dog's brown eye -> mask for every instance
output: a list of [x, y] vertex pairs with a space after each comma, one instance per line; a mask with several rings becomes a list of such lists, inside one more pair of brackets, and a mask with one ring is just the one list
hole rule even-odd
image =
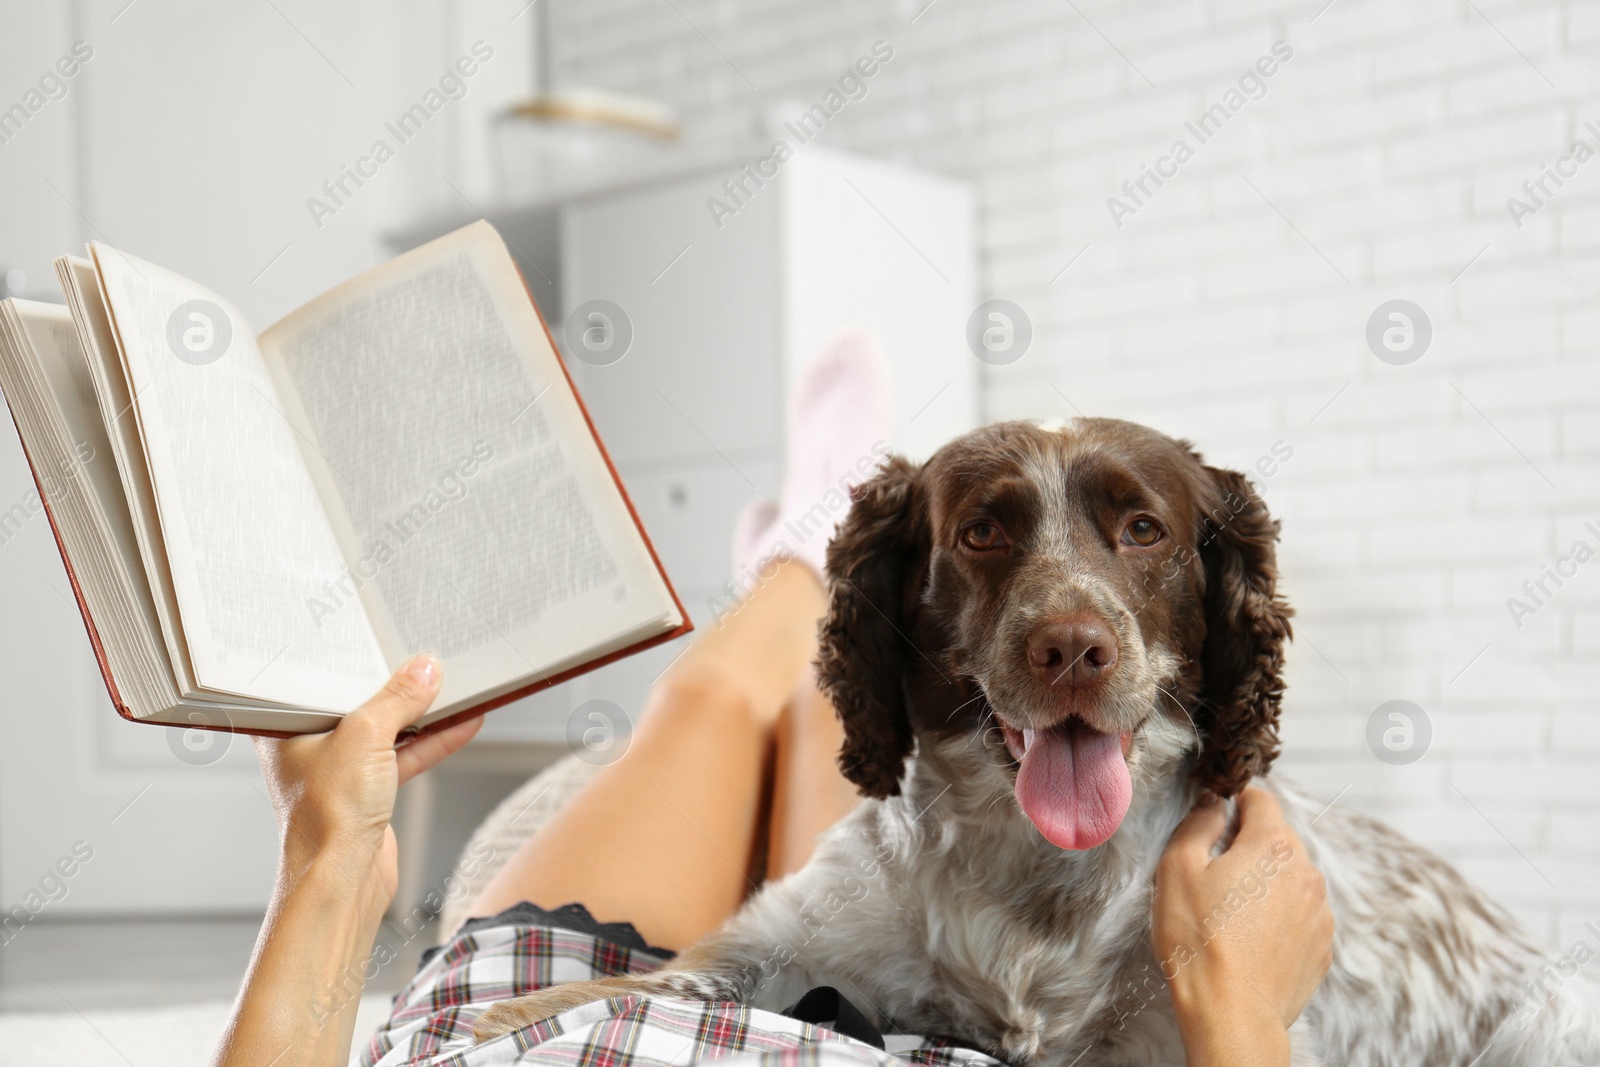
[[1123, 537], [1124, 543], [1142, 547], [1149, 547], [1160, 541], [1162, 534], [1160, 526], [1153, 520], [1141, 517], [1133, 520], [1127, 525]]
[[960, 537], [965, 546], [975, 551], [989, 551], [1005, 547], [1008, 543], [1003, 532], [996, 524], [988, 522], [975, 522], [963, 528]]

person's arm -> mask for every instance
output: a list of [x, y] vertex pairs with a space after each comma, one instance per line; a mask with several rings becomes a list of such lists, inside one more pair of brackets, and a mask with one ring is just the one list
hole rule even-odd
[[1169, 986], [1189, 1067], [1288, 1067], [1290, 1060], [1288, 1029], [1317, 989], [1331, 964], [1333, 918], [1326, 901], [1326, 885], [1270, 793], [1251, 787], [1238, 797], [1239, 833], [1226, 851], [1212, 860], [1211, 852], [1226, 828], [1225, 806], [1209, 795], [1179, 825], [1158, 867], [1154, 902], [1153, 945]]
[[378, 926], [396, 890], [398, 875], [395, 837], [389, 824], [399, 784], [433, 766], [466, 743], [482, 723], [478, 717], [397, 749], [393, 746], [400, 731], [421, 717], [439, 690], [438, 661], [425, 653], [406, 664], [373, 699], [344, 718], [332, 732], [280, 740], [256, 738], [256, 746], [280, 829], [280, 862], [271, 902], [231, 1019], [213, 1061], [214, 1067], [345, 1065], [349, 1055], [356, 1012]]

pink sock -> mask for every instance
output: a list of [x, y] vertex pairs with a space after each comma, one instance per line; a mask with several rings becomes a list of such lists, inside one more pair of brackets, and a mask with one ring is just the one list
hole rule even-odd
[[823, 576], [826, 545], [850, 508], [849, 489], [868, 479], [887, 455], [894, 421], [890, 376], [880, 343], [875, 336], [861, 329], [844, 328], [831, 335], [813, 353], [790, 397], [785, 478], [776, 517], [762, 534], [750, 540], [755, 549], [745, 558], [759, 561], [776, 553], [799, 559]]

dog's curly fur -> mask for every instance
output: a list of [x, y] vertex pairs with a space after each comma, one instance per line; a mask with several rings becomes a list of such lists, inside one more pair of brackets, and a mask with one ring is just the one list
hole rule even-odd
[[1284, 642], [1291, 635], [1289, 607], [1276, 595], [1275, 543], [1280, 529], [1243, 475], [1236, 472], [1207, 467], [1224, 517], [1208, 512], [1201, 548], [1208, 594], [1205, 609], [1207, 635], [1201, 652], [1204, 680], [1200, 696], [1202, 733], [1212, 741], [1202, 749], [1197, 765], [1201, 783], [1222, 796], [1234, 796], [1255, 778], [1266, 773], [1279, 753], [1278, 724], [1284, 687], [1282, 676]]
[[846, 738], [839, 760], [842, 772], [865, 796], [880, 799], [899, 794], [903, 767], [914, 746], [900, 673], [881, 670], [881, 664], [898, 661], [903, 637], [888, 623], [885, 608], [901, 614], [909, 562], [913, 567], [918, 545], [926, 538], [925, 524], [915, 505], [916, 468], [901, 457], [891, 457], [877, 476], [854, 491], [851, 514], [828, 547], [830, 609], [821, 626], [817, 668], [819, 682], [838, 713]]
[[[1329, 976], [1291, 1030], [1294, 1064], [1387, 1067], [1600, 1063], [1600, 992], [1587, 972], [1552, 964], [1534, 939], [1440, 859], [1376, 822], [1309, 798], [1267, 774], [1276, 756], [1289, 611], [1276, 592], [1276, 524], [1242, 475], [1206, 466], [1188, 446], [1132, 423], [1083, 419], [1056, 430], [1018, 422], [991, 426], [952, 442], [920, 468], [897, 458], [864, 486], [828, 553], [830, 611], [821, 631], [819, 679], [844, 721], [843, 771], [870, 799], [826, 835], [806, 869], [762, 889], [723, 929], [656, 974], [563, 986], [495, 1006], [475, 1023], [483, 1039], [591, 1000], [634, 993], [735, 1000], [778, 1011], [816, 984], [836, 985], [887, 1024], [980, 1047], [1018, 1066], [1181, 1063], [1183, 1053], [1150, 937], [1151, 880], [1168, 837], [1203, 787], [1231, 796], [1253, 781], [1273, 792], [1322, 875], [1337, 927]], [[1104, 733], [1125, 733], [1133, 801], [1111, 839], [1092, 849], [1065, 852], [1043, 839], [1014, 801], [1016, 765], [996, 726], [1046, 728], [1072, 714]], [[1063, 693], [1028, 670], [1024, 645], [1032, 628], [1065, 612], [1091, 612], [1111, 629], [1121, 652], [1114, 669], [1088, 692]], [[965, 552], [960, 530], [974, 517], [1005, 529], [1006, 552]], [[1249, 922], [1249, 900], [1267, 892], [1304, 892], [1269, 875], [1242, 889], [1218, 922]], [[1147, 550], [1115, 539], [1132, 513], [1154, 517], [1167, 536]]]

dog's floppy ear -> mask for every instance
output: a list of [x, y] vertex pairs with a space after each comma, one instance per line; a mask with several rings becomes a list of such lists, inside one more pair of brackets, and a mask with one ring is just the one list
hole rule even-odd
[[1205, 611], [1207, 630], [1202, 653], [1203, 679], [1201, 694], [1203, 744], [1195, 774], [1202, 785], [1225, 797], [1237, 794], [1256, 776], [1266, 773], [1279, 752], [1278, 723], [1284, 686], [1282, 675], [1285, 640], [1291, 636], [1290, 607], [1276, 595], [1277, 572], [1274, 546], [1280, 528], [1245, 477], [1234, 471], [1206, 467], [1212, 489], [1201, 535], [1201, 556], [1206, 576]]
[[926, 543], [926, 522], [917, 498], [915, 465], [893, 456], [873, 477], [853, 490], [853, 506], [827, 549], [829, 610], [821, 625], [817, 667], [819, 686], [837, 710], [846, 736], [838, 761], [843, 774], [867, 797], [882, 798], [898, 794], [905, 762], [912, 752], [913, 737], [905, 699], [905, 659], [909, 651], [908, 599], [916, 594], [907, 584], [919, 570]]

